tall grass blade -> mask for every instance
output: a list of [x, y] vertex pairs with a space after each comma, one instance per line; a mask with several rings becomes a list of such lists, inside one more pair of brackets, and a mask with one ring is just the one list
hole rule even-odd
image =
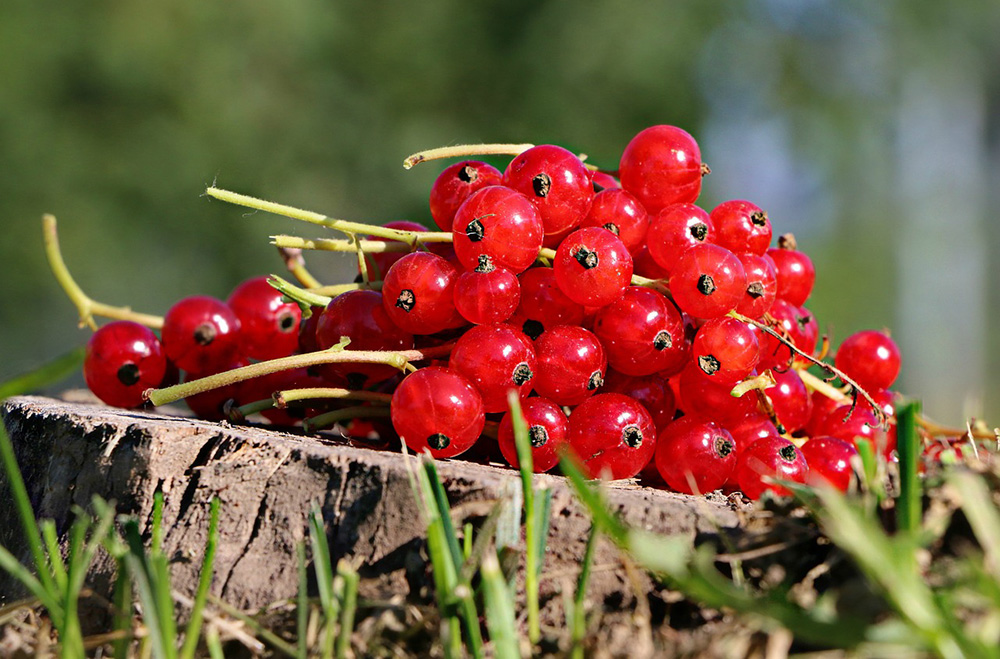
[[332, 561], [321, 511], [318, 504], [314, 503], [309, 516], [310, 538], [313, 560], [321, 606], [324, 613], [324, 635], [321, 656], [325, 658], [333, 655], [335, 639], [335, 627], [339, 612], [339, 603], [333, 591]]
[[56, 358], [36, 369], [6, 381], [0, 385], [0, 400], [13, 396], [31, 393], [61, 381], [79, 372], [83, 364], [85, 353], [85, 348], [80, 346], [67, 353]]
[[586, 634], [586, 621], [585, 600], [588, 587], [596, 544], [599, 534], [597, 526], [592, 523], [588, 536], [580, 573], [578, 576], [571, 614], [569, 622], [571, 631], [571, 656], [575, 659], [582, 659], [584, 655], [584, 649], [582, 643]]
[[143, 608], [143, 620], [148, 632], [145, 640], [151, 644], [153, 655], [159, 659], [173, 659], [175, 652], [172, 639], [166, 641], [159, 609], [161, 605], [159, 595], [155, 589], [156, 578], [143, 544], [137, 522], [133, 520], [126, 520], [123, 525], [123, 531], [129, 551], [124, 558], [138, 593], [139, 600]]
[[199, 641], [205, 606], [212, 581], [215, 555], [218, 539], [218, 528], [220, 501], [218, 497], [213, 496], [210, 506], [210, 518], [207, 543], [202, 563], [198, 586], [188, 623], [185, 632], [185, 639], [179, 655], [181, 659], [193, 659]]
[[920, 530], [922, 517], [922, 499], [923, 489], [918, 473], [918, 463], [921, 453], [921, 441], [917, 431], [917, 418], [920, 408], [919, 402], [912, 402], [897, 411], [897, 448], [899, 459], [900, 495], [896, 503], [897, 528], [903, 533], [914, 534]]
[[536, 508], [533, 481], [533, 460], [528, 427], [523, 416], [520, 400], [520, 393], [516, 390], [511, 390], [507, 393], [518, 461], [525, 515], [525, 586], [528, 615], [529, 639], [534, 645], [540, 638], [540, 622], [538, 592], [539, 587], [540, 559], [537, 517], [539, 512]]
[[54, 520], [48, 519], [38, 520], [39, 527], [45, 544], [45, 548], [48, 555], [49, 563], [56, 586], [60, 590], [65, 590], [68, 585], [66, 569], [59, 544]]
[[954, 470], [949, 475], [949, 483], [956, 488], [961, 496], [961, 506], [985, 555], [984, 568], [1000, 583], [1000, 514], [994, 504], [992, 494], [983, 478], [969, 472]]
[[306, 548], [304, 542], [299, 542], [297, 546], [298, 578], [297, 607], [296, 613], [297, 629], [297, 640], [296, 653], [297, 659], [307, 659], [308, 651], [308, 644], [307, 631], [309, 610], [308, 603], [308, 591], [306, 561]]
[[481, 569], [484, 597], [485, 614], [494, 656], [503, 659], [515, 659], [520, 656], [517, 639], [513, 597], [502, 572], [495, 552], [490, 552], [483, 558]]
[[341, 604], [341, 611], [340, 626], [336, 649], [336, 658], [341, 659], [346, 659], [350, 645], [353, 632], [357, 606], [357, 598], [359, 582], [359, 576], [357, 572], [347, 561], [342, 559], [338, 563], [337, 572], [343, 583], [343, 596]]
[[606, 534], [619, 546], [624, 546], [628, 535], [628, 530], [624, 523], [614, 514], [610, 511], [601, 492], [586, 479], [572, 454], [566, 453], [560, 461], [560, 468], [569, 481], [580, 501], [590, 513], [594, 524], [598, 525], [600, 531]]

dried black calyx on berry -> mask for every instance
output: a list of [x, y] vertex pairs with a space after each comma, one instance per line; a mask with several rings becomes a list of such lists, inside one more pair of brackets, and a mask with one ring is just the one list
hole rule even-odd
[[533, 378], [533, 373], [529, 366], [526, 362], [520, 362], [515, 368], [512, 376], [512, 380], [515, 385], [520, 386], [525, 384]]
[[707, 375], [712, 375], [720, 369], [721, 365], [717, 358], [712, 355], [703, 355], [698, 357], [698, 364], [700, 369]]
[[609, 222], [605, 224], [602, 227], [609, 231], [616, 236], [620, 236], [620, 230], [618, 226], [613, 223]]
[[763, 296], [764, 292], [764, 288], [763, 283], [759, 281], [755, 281], [748, 284], [746, 291], [748, 295], [755, 299]]
[[708, 227], [705, 223], [699, 223], [692, 225], [689, 229], [691, 236], [695, 239], [699, 241], [703, 241], [706, 239], [708, 232]]
[[286, 333], [298, 329], [298, 324], [293, 314], [291, 313], [283, 313], [278, 320], [278, 327], [281, 332]]
[[800, 330], [804, 330], [811, 323], [812, 317], [808, 314], [800, 315], [796, 314], [796, 321], [800, 329]]
[[477, 267], [473, 270], [477, 273], [488, 273], [492, 272], [496, 269], [489, 255], [485, 254], [480, 254], [478, 257], [478, 262]]
[[793, 233], [787, 233], [779, 236], [777, 243], [778, 249], [797, 250], [797, 242]]
[[750, 219], [753, 224], [757, 226], [765, 226], [767, 223], [767, 216], [766, 212], [762, 211], [756, 211], [750, 215]]
[[728, 456], [733, 452], [734, 446], [733, 442], [721, 435], [714, 436], [714, 452], [720, 457], [724, 458]]
[[441, 450], [449, 446], [451, 441], [449, 437], [441, 433], [435, 433], [427, 438], [427, 443], [430, 448], [437, 450]]
[[550, 177], [544, 173], [540, 173], [532, 178], [532, 185], [535, 195], [542, 198], [546, 198], [550, 190], [552, 182]]
[[395, 306], [402, 309], [406, 312], [410, 312], [415, 306], [415, 296], [412, 290], [408, 289], [402, 289], [399, 294], [396, 301]]
[[540, 321], [529, 319], [522, 324], [522, 332], [532, 340], [537, 340], [540, 335], [544, 332], [544, 326]]
[[133, 386], [139, 381], [140, 372], [138, 366], [133, 363], [126, 363], [119, 367], [116, 374], [119, 381], [126, 386]]
[[543, 425], [533, 425], [528, 430], [528, 434], [531, 446], [535, 448], [539, 448], [545, 445], [549, 438], [547, 430]]
[[484, 239], [485, 233], [485, 229], [480, 218], [477, 218], [468, 224], [464, 232], [471, 242], [478, 242]]
[[707, 274], [703, 274], [699, 276], [696, 287], [699, 292], [705, 295], [711, 295], [717, 288], [713, 278]]
[[786, 462], [791, 463], [795, 462], [797, 452], [795, 446], [791, 444], [787, 444], [789, 445], [784, 446], [778, 450], [778, 454], [781, 459]]
[[633, 424], [625, 427], [622, 432], [622, 441], [628, 446], [632, 448], [637, 448], [643, 443], [643, 435], [639, 426]]
[[712, 172], [711, 168], [709, 167], [707, 163], [700, 163], [700, 172], [702, 177], [706, 176]]
[[211, 323], [203, 323], [198, 325], [194, 331], [194, 338], [196, 343], [201, 346], [207, 346], [213, 342], [216, 337], [217, 333], [215, 325]]
[[468, 164], [458, 170], [457, 176], [460, 180], [466, 183], [470, 183], [476, 181], [478, 178], [478, 172], [474, 166]]
[[601, 371], [599, 370], [593, 372], [588, 380], [587, 387], [588, 390], [591, 391], [595, 390], [600, 387], [604, 384], [604, 377]]
[[584, 246], [581, 246], [572, 254], [573, 258], [585, 269], [591, 269], [597, 267], [599, 264], [599, 258], [597, 252], [590, 249]]

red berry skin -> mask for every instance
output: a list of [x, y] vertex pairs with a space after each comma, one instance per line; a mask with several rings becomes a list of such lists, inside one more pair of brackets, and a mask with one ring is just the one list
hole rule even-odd
[[784, 371], [772, 371], [776, 383], [774, 387], [768, 388], [765, 392], [771, 400], [775, 414], [781, 423], [786, 433], [794, 433], [805, 427], [811, 417], [813, 403], [810, 395], [797, 371], [793, 369], [788, 369]]
[[538, 369], [535, 375], [534, 390], [541, 396], [549, 399], [559, 405], [571, 406], [579, 404], [595, 393], [603, 383], [607, 365], [604, 349], [595, 335], [582, 327], [563, 325], [546, 330], [535, 342], [535, 347]]
[[[735, 443], [737, 458], [737, 462], [740, 449], [749, 445], [759, 439], [770, 436], [776, 436], [780, 434], [775, 426], [768, 417], [760, 413], [752, 413], [738, 421], [726, 424], [725, 428], [729, 431]], [[740, 489], [736, 480], [735, 468], [725, 486], [731, 490]]]
[[560, 325], [580, 325], [584, 319], [585, 310], [583, 305], [572, 300], [563, 293], [557, 285], [554, 270], [548, 267], [535, 267], [527, 270], [518, 277], [521, 289], [521, 295], [518, 308], [510, 322], [523, 330], [526, 335], [535, 340], [548, 328]]
[[716, 245], [703, 243], [689, 248], [682, 255], [671, 272], [669, 284], [674, 300], [682, 311], [696, 318], [709, 319], [724, 315], [736, 308], [746, 290], [746, 275], [739, 258], [729, 250]]
[[757, 337], [749, 325], [733, 318], [723, 316], [706, 321], [698, 331], [695, 337], [692, 348], [692, 358], [694, 363], [705, 376], [719, 383], [732, 385], [748, 376], [758, 363], [760, 352]]
[[502, 174], [498, 169], [486, 163], [478, 161], [466, 160], [451, 165], [444, 169], [432, 185], [429, 200], [430, 212], [437, 226], [443, 231], [451, 231], [455, 213], [464, 201], [472, 194], [482, 188], [501, 184]]
[[420, 453], [426, 450], [437, 459], [457, 456], [472, 447], [483, 430], [485, 419], [480, 395], [467, 379], [451, 369], [431, 366], [409, 374], [399, 385], [393, 395], [390, 407], [390, 417], [394, 428], [409, 450]]
[[604, 228], [617, 235], [632, 255], [645, 244], [649, 220], [647, 212], [634, 196], [620, 189], [609, 189], [601, 192], [594, 196], [589, 212], [580, 224], [581, 228], [591, 226]]
[[165, 355], [182, 370], [192, 372], [205, 372], [215, 369], [221, 369], [235, 359], [240, 348], [239, 321], [234, 312], [222, 301], [210, 296], [190, 296], [179, 301], [170, 308], [164, 318], [164, 325], [161, 332], [161, 340]]
[[773, 260], [777, 275], [777, 296], [791, 304], [800, 307], [806, 302], [812, 291], [816, 275], [814, 266], [809, 256], [803, 252], [787, 246], [787, 242], [779, 241], [779, 247], [768, 249], [767, 254]]
[[581, 462], [588, 476], [594, 478], [622, 479], [636, 476], [652, 459], [656, 445], [656, 429], [651, 417], [640, 403], [624, 395], [611, 393], [597, 395], [585, 401], [574, 409], [569, 421], [568, 443]]
[[[187, 406], [198, 418], [213, 421], [219, 421], [227, 418], [225, 404], [232, 400], [238, 405], [252, 401], [239, 401], [240, 383], [235, 383], [186, 397], [184, 401]], [[184, 379], [187, 382], [248, 365], [250, 361], [238, 357], [233, 361], [204, 372], [186, 372]]]
[[741, 450], [736, 469], [736, 479], [740, 488], [746, 496], [753, 500], [759, 499], [765, 491], [770, 491], [779, 496], [787, 496], [791, 494], [787, 488], [772, 482], [764, 482], [767, 478], [801, 483], [805, 483], [808, 476], [809, 466], [801, 451], [790, 441], [781, 437], [775, 436], [760, 439]]
[[391, 321], [407, 333], [420, 335], [431, 334], [463, 325], [465, 321], [456, 311], [454, 301], [454, 286], [458, 276], [456, 269], [445, 258], [426, 252], [415, 252], [402, 257], [385, 275], [382, 290], [382, 304]]
[[842, 492], [846, 493], [849, 489], [854, 472], [851, 462], [852, 457], [858, 453], [856, 448], [850, 443], [834, 437], [823, 436], [809, 438], [800, 449], [809, 466], [809, 476], [806, 482], [815, 486], [831, 486]]
[[658, 125], [644, 129], [631, 140], [624, 150], [619, 166], [621, 186], [640, 201], [651, 215], [657, 213], [667, 205], [677, 203], [694, 203], [700, 194], [703, 175], [700, 150], [694, 138], [681, 128], [667, 125]]
[[730, 433], [713, 422], [701, 420], [694, 417], [682, 417], [669, 425], [660, 433], [654, 458], [657, 470], [665, 482], [672, 490], [687, 494], [706, 494], [722, 487], [729, 479], [735, 468], [737, 457], [736, 444]]
[[542, 246], [543, 232], [542, 220], [537, 209], [525, 195], [505, 186], [490, 186], [481, 189], [471, 195], [456, 212], [452, 228], [454, 249], [461, 264], [467, 270], [474, 270], [479, 264], [479, 256], [488, 255], [495, 266], [506, 268], [517, 274], [528, 268], [535, 260]]
[[844, 404], [834, 408], [817, 428], [817, 434], [833, 436], [848, 442], [856, 446], [859, 439], [866, 439], [876, 451], [888, 458], [896, 448], [897, 441], [895, 424], [890, 424], [888, 430], [880, 428], [874, 414], [865, 402], [859, 401], [852, 413], [850, 404]]
[[512, 389], [517, 389], [521, 398], [525, 399], [532, 389], [532, 383], [537, 366], [535, 352], [531, 340], [511, 325], [503, 324], [475, 326], [466, 331], [456, 343], [449, 360], [449, 367], [466, 377], [481, 394], [484, 411], [488, 413], [502, 412], [508, 409], [507, 392]]
[[[780, 299], [775, 300], [769, 313], [775, 322], [771, 327], [791, 342], [800, 350], [808, 354], [814, 353], [818, 338], [818, 324], [811, 312], [803, 307], [795, 307]], [[761, 332], [760, 336], [761, 354], [760, 369], [773, 368], [784, 370], [793, 363], [805, 363], [804, 359], [794, 354], [788, 346], [772, 336]]]
[[598, 171], [594, 171], [592, 174], [592, 183], [596, 191], [598, 192], [611, 189], [619, 189], [621, 186], [617, 178], [604, 172]]
[[[351, 340], [345, 350], [386, 350], [391, 351], [408, 350], [414, 347], [413, 335], [398, 327], [390, 318], [383, 305], [383, 297], [379, 292], [368, 290], [357, 290], [344, 293], [332, 299], [326, 308], [319, 316], [316, 334], [317, 349], [327, 349], [337, 344], [346, 336]], [[346, 380], [350, 388], [361, 389], [391, 378], [399, 370], [384, 364], [344, 363], [323, 364], [318, 370], [327, 378], [335, 381], [339, 379]]]
[[648, 246], [643, 246], [633, 254], [633, 266], [634, 274], [651, 279], [667, 279], [669, 276], [669, 272], [654, 261], [649, 252]]
[[489, 269], [476, 267], [477, 269], [461, 273], [456, 280], [454, 288], [454, 303], [457, 311], [464, 319], [474, 324], [486, 324], [504, 322], [511, 317], [519, 305], [521, 292], [518, 278], [509, 269], [493, 267]]
[[503, 184], [523, 194], [533, 202], [540, 212], [545, 234], [558, 234], [579, 225], [589, 211], [594, 194], [590, 173], [576, 155], [561, 147], [553, 145], [539, 145], [522, 152], [510, 162], [503, 175]]
[[890, 388], [897, 378], [901, 363], [900, 351], [894, 341], [885, 333], [873, 330], [864, 330], [851, 335], [841, 343], [835, 358], [835, 366], [846, 374], [864, 389], [870, 391]]
[[841, 401], [833, 399], [817, 391], [813, 391], [810, 396], [812, 403], [812, 410], [809, 420], [802, 430], [804, 435], [809, 437], [813, 437], [824, 434], [820, 431], [827, 417], [833, 410], [841, 405]]
[[733, 200], [724, 202], [715, 207], [710, 213], [715, 229], [714, 239], [715, 243], [737, 254], [747, 252], [763, 256], [769, 247], [772, 236], [772, 228], [766, 213], [752, 202], [741, 200]]
[[760, 256], [749, 253], [737, 254], [745, 270], [747, 283], [745, 291], [736, 308], [738, 313], [753, 319], [759, 318], [770, 311], [777, 296], [778, 287], [776, 270], [773, 262], [769, 256]]
[[298, 336], [301, 313], [299, 306], [293, 302], [284, 301], [282, 293], [267, 283], [267, 277], [256, 277], [245, 281], [235, 288], [226, 301], [240, 321], [240, 351], [242, 355], [251, 359], [262, 361], [288, 356], [294, 353], [298, 347]]
[[628, 376], [609, 368], [605, 378], [601, 393], [619, 393], [634, 399], [644, 406], [651, 416], [658, 432], [662, 431], [666, 426], [673, 421], [676, 411], [676, 402], [674, 393], [667, 381], [659, 375], [641, 376]]
[[627, 375], [638, 376], [651, 375], [667, 368], [685, 351], [684, 338], [684, 325], [681, 315], [665, 296], [651, 289], [630, 285], [621, 299], [598, 310], [594, 319], [593, 330], [604, 347], [609, 366]]
[[[374, 279], [382, 279], [393, 264], [408, 252], [382, 252], [365, 255], [366, 262], [370, 277]], [[388, 222], [380, 225], [384, 228], [415, 232], [426, 232], [427, 228], [421, 224], [411, 221], [402, 220]], [[369, 235], [365, 239], [383, 241], [390, 243], [399, 243], [400, 241]], [[431, 243], [431, 251], [437, 253], [440, 243]]]
[[681, 256], [689, 247], [705, 243], [713, 243], [714, 229], [712, 221], [708, 213], [692, 203], [670, 204], [651, 218], [647, 236], [647, 245], [650, 255], [659, 266], [669, 275]]
[[686, 414], [716, 421], [724, 426], [736, 423], [748, 415], [757, 413], [758, 409], [757, 398], [754, 392], [748, 392], [739, 398], [731, 396], [732, 384], [713, 381], [706, 377], [696, 365], [690, 364], [681, 374], [679, 378], [680, 407]]
[[152, 330], [135, 322], [119, 320], [110, 322], [98, 329], [87, 342], [83, 367], [83, 375], [88, 388], [105, 403], [112, 406], [126, 408], [140, 407], [144, 402], [143, 393], [146, 389], [159, 387], [167, 369], [167, 361], [158, 338]]
[[557, 285], [568, 298], [582, 305], [601, 308], [621, 298], [630, 282], [633, 272], [632, 258], [627, 249], [618, 237], [606, 230], [596, 227], [586, 227], [573, 232], [559, 246], [553, 264]]
[[319, 349], [316, 339], [316, 331], [319, 319], [325, 307], [315, 306], [311, 306], [309, 317], [301, 321], [299, 331], [298, 348], [298, 352], [303, 353], [313, 352]]
[[[545, 473], [553, 468], [559, 461], [567, 440], [569, 422], [560, 407], [548, 399], [537, 397], [524, 399], [521, 404], [523, 416], [528, 427], [531, 445], [533, 473]], [[500, 422], [498, 433], [498, 445], [504, 457], [512, 467], [519, 468], [519, 463], [514, 436], [511, 414], [509, 411]]]

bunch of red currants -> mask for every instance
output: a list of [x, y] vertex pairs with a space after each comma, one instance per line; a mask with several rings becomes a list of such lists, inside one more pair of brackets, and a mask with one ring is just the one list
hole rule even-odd
[[[871, 441], [890, 460], [895, 447], [892, 386], [900, 368], [899, 350], [887, 333], [862, 331], [843, 341], [830, 368], [844, 383], [840, 389], [807, 371], [827, 356], [815, 318], [804, 306], [816, 280], [812, 262], [788, 234], [773, 243], [769, 215], [749, 200], [724, 201], [709, 212], [696, 205], [706, 172], [696, 140], [679, 127], [660, 125], [644, 129], [627, 144], [616, 172], [596, 170], [559, 145], [536, 145], [517, 154], [503, 172], [484, 162], [465, 159], [444, 169], [430, 191], [430, 213], [440, 230], [451, 233], [452, 242], [414, 243], [410, 251], [383, 250], [364, 255], [365, 270], [384, 274], [382, 280], [341, 293], [300, 323], [300, 308], [260, 278], [244, 282], [226, 302], [202, 296], [183, 299], [167, 312], [160, 335], [128, 320], [102, 326], [89, 343], [85, 369], [88, 386], [107, 403], [125, 407], [141, 405], [146, 390], [177, 378], [178, 369], [191, 379], [254, 362], [329, 350], [397, 352], [436, 347], [438, 357], [417, 362], [404, 377], [393, 364], [344, 361], [287, 369], [185, 398], [196, 414], [223, 419], [232, 406], [269, 398], [274, 391], [329, 387], [391, 395], [391, 426], [408, 448], [442, 458], [456, 456], [495, 436], [504, 458], [518, 466], [507, 394], [517, 391], [528, 430], [535, 472], [551, 470], [568, 451], [591, 477], [642, 478], [688, 494], [737, 489], [756, 499], [766, 490], [784, 493], [779, 481], [822, 482], [847, 490], [858, 437]], [[308, 412], [293, 406], [261, 408], [273, 423], [290, 424]], [[427, 229], [416, 223], [391, 223], [385, 226], [418, 235]]]

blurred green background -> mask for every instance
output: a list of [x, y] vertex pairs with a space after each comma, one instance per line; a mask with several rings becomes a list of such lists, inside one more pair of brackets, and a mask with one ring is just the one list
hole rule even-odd
[[[793, 231], [820, 273], [810, 306], [835, 343], [856, 329], [890, 327], [905, 356], [899, 390], [921, 397], [930, 416], [956, 424], [972, 413], [1000, 424], [1000, 334], [997, 211], [1000, 180], [1000, 3], [990, 0], [945, 3], [784, 0], [647, 3], [588, 1], [425, 2], [199, 1], [61, 3], [14, 0], [0, 8], [0, 262], [3, 273], [0, 380], [26, 371], [86, 340], [72, 307], [46, 269], [39, 222], [43, 211], [58, 216], [66, 260], [83, 288], [98, 300], [161, 314], [179, 297], [200, 292], [224, 297], [243, 277], [282, 270], [267, 236], [281, 232], [317, 236], [313, 228], [205, 199], [201, 192], [210, 184], [355, 220], [428, 219], [426, 195], [442, 164], [402, 170], [402, 157], [423, 148], [465, 142], [504, 141], [553, 142], [590, 155], [590, 161], [613, 169], [627, 140], [647, 125], [672, 122], [695, 135], [713, 172], [705, 181], [702, 206], [733, 198], [750, 198], [768, 211], [777, 232]], [[352, 259], [324, 254], [310, 259], [314, 271], [330, 283], [353, 276]]]

